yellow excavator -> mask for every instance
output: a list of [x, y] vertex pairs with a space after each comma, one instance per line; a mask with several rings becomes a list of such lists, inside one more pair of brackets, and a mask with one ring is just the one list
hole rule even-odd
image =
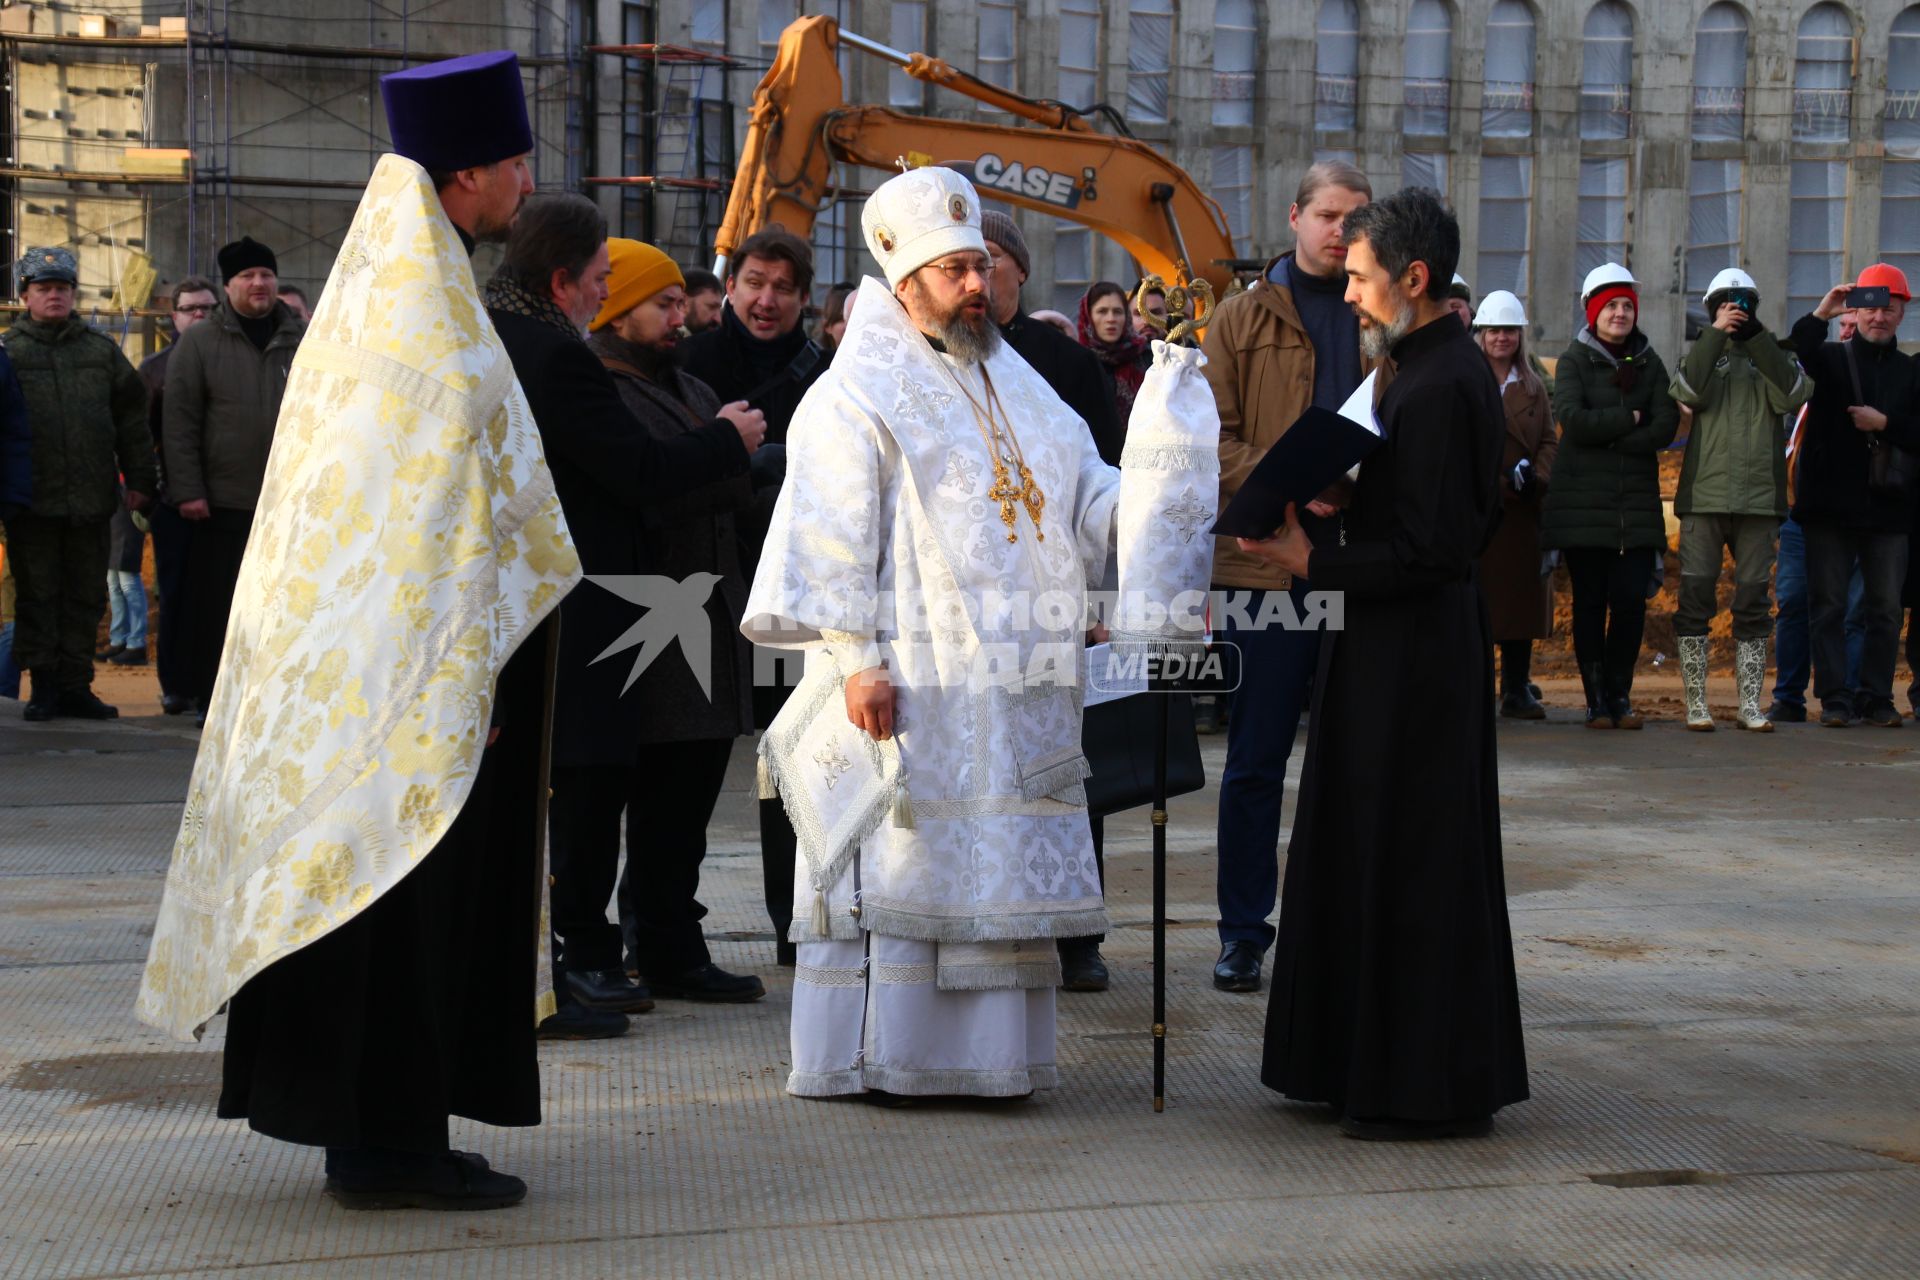
[[[1233, 279], [1234, 245], [1220, 208], [1183, 170], [1142, 140], [1096, 130], [1089, 115], [1100, 114], [1124, 132], [1124, 124], [1109, 109], [1084, 110], [1002, 89], [921, 52], [901, 52], [842, 29], [832, 18], [810, 15], [785, 28], [773, 64], [756, 90], [738, 171], [716, 239], [716, 273], [723, 278], [734, 250], [751, 234], [768, 225], [781, 225], [805, 239], [832, 190], [836, 162], [884, 170], [939, 164], [963, 173], [985, 197], [1086, 225], [1122, 245], [1148, 273], [1183, 286], [1202, 279], [1221, 295]], [[1038, 126], [1000, 125], [939, 118], [847, 103], [837, 57], [842, 46], [892, 62], [914, 78], [967, 96]]]

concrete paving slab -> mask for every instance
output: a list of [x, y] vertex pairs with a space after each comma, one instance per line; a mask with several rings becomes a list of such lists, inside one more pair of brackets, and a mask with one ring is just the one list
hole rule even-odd
[[[236, 1276], [939, 1276], [1739, 1277], [1916, 1276], [1920, 1266], [1920, 949], [1907, 926], [1920, 902], [1915, 760], [1896, 735], [1861, 731], [1694, 735], [1662, 722], [1639, 734], [1591, 734], [1568, 721], [1501, 726], [1511, 908], [1535, 1090], [1485, 1142], [1399, 1147], [1342, 1140], [1321, 1109], [1285, 1103], [1256, 1082], [1264, 999], [1213, 992], [1213, 790], [1179, 800], [1171, 821], [1169, 1109], [1150, 1111], [1149, 830], [1130, 818], [1109, 822], [1112, 992], [1060, 996], [1062, 1088], [1023, 1104], [886, 1110], [785, 1096], [790, 973], [774, 968], [760, 892], [751, 759], [742, 743], [715, 824], [703, 891], [717, 960], [767, 977], [766, 1001], [715, 1009], [665, 1002], [622, 1041], [542, 1047], [546, 1123], [524, 1131], [459, 1125], [455, 1141], [528, 1178], [534, 1191], [523, 1209], [482, 1215], [350, 1214], [320, 1195], [317, 1153], [272, 1142], [212, 1116], [222, 1024], [200, 1046], [176, 1046], [133, 1022], [129, 1011], [194, 744], [176, 721], [128, 721], [48, 735], [0, 715], [0, 1008], [0, 1274], [7, 1277]], [[1225, 742], [1209, 737], [1203, 751], [1216, 778]]]

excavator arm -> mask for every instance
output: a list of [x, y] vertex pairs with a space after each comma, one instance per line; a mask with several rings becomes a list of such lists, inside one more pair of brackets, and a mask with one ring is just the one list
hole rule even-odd
[[[814, 15], [787, 27], [772, 66], [756, 92], [738, 173], [716, 241], [719, 273], [743, 239], [767, 225], [780, 225], [806, 239], [831, 190], [835, 162], [886, 170], [940, 163], [969, 177], [983, 196], [1084, 224], [1122, 245], [1149, 272], [1180, 283], [1203, 278], [1222, 292], [1232, 279], [1233, 244], [1218, 205], [1181, 169], [1144, 142], [1094, 131], [1080, 112], [989, 85], [921, 53], [900, 53], [840, 30], [832, 19]], [[913, 76], [1033, 121], [1038, 127], [987, 124], [930, 117], [846, 103], [836, 56], [842, 43], [893, 61]]]

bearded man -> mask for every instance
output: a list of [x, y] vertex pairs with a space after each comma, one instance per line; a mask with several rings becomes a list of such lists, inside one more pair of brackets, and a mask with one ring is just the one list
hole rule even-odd
[[864, 282], [836, 361], [799, 407], [789, 435], [789, 468], [747, 606], [744, 633], [759, 644], [806, 650], [806, 674], [762, 743], [762, 761], [798, 831], [791, 1094], [814, 1097], [864, 1093], [881, 1102], [928, 1095], [1015, 1097], [1056, 1084], [1054, 990], [1061, 972], [1054, 939], [1099, 933], [1107, 924], [1084, 805], [1078, 684], [1086, 590], [1108, 564], [1120, 482], [1079, 419], [1002, 339], [988, 310], [989, 258], [973, 186], [946, 168], [922, 168], [891, 178], [866, 202], [862, 230], [891, 287]]
[[1448, 285], [1459, 255], [1458, 224], [1434, 191], [1416, 187], [1351, 211], [1344, 220], [1348, 301], [1359, 314], [1363, 354], [1393, 360], [1397, 373], [1377, 407], [1384, 442], [1363, 462], [1339, 543], [1310, 541], [1292, 510], [1278, 535], [1239, 547], [1344, 598], [1344, 630], [1328, 633], [1315, 679], [1307, 756], [1286, 867], [1262, 1079], [1287, 1097], [1332, 1105], [1349, 1137], [1390, 1140], [1484, 1135], [1497, 1108], [1528, 1096], [1501, 857], [1494, 732], [1491, 643], [1474, 567], [1498, 520], [1504, 413], [1486, 361], [1448, 308]]
[[539, 433], [507, 352], [482, 305], [468, 256], [479, 241], [504, 239], [532, 185], [526, 163], [533, 141], [516, 55], [504, 50], [432, 63], [382, 80], [394, 151], [378, 163], [291, 369], [235, 591], [230, 629], [138, 998], [138, 1015], [178, 1039], [194, 1039], [228, 1006], [219, 1112], [277, 1140], [326, 1148], [326, 1190], [348, 1208], [496, 1209], [520, 1202], [526, 1183], [450, 1146], [450, 1116], [498, 1126], [538, 1124], [541, 1100], [534, 1027], [554, 1007], [538, 945], [545, 885], [546, 732], [552, 693], [551, 613], [581, 576]]

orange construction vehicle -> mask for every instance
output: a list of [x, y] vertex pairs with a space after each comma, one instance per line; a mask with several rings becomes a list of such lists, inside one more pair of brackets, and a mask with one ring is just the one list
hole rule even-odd
[[[833, 165], [843, 163], [884, 170], [940, 164], [967, 175], [983, 196], [1084, 224], [1122, 245], [1150, 273], [1181, 284], [1203, 278], [1222, 293], [1233, 278], [1234, 247], [1219, 206], [1187, 174], [1143, 141], [1097, 131], [1085, 112], [1061, 103], [1028, 98], [989, 84], [923, 53], [900, 52], [841, 29], [832, 18], [810, 15], [784, 31], [772, 66], [757, 88], [737, 176], [716, 241], [716, 274], [723, 276], [735, 248], [759, 228], [776, 223], [808, 239], [818, 213], [833, 192]], [[1004, 126], [923, 116], [847, 103], [836, 55], [842, 45], [895, 63], [916, 79], [961, 93], [1041, 127]], [[1105, 118], [1124, 131], [1116, 115], [1105, 110]]]

